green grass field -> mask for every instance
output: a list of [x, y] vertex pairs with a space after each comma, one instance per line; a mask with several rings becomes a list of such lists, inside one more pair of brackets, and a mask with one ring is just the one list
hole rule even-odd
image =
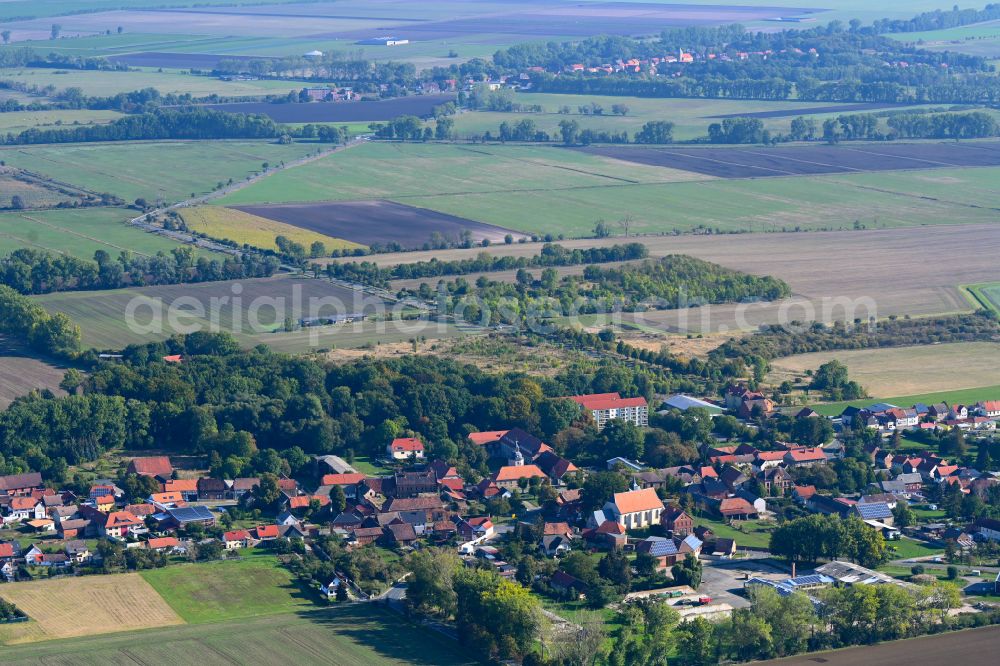
[[25, 111], [0, 113], [0, 132], [16, 134], [32, 128], [45, 129], [55, 129], [59, 127], [82, 125], [104, 124], [121, 117], [120, 113], [108, 110], [80, 110], [66, 109], [50, 111]]
[[882, 397], [851, 401], [812, 405], [813, 409], [822, 415], [833, 416], [838, 415], [848, 406], [862, 407], [879, 402], [886, 402], [904, 407], [909, 407], [917, 403], [929, 404], [943, 401], [949, 404], [974, 404], [979, 401], [1000, 399], [1000, 385], [905, 396]]
[[893, 559], [908, 559], [940, 555], [944, 552], [944, 547], [937, 547], [909, 538], [904, 537], [897, 540], [888, 541], [887, 545], [894, 550], [890, 556]]
[[700, 516], [695, 518], [695, 524], [709, 527], [717, 537], [734, 539], [738, 547], [747, 547], [765, 549], [769, 547], [771, 533], [774, 527], [773, 521], [762, 523], [758, 520], [739, 521], [742, 531], [720, 520]]
[[[116, 258], [121, 251], [126, 250], [153, 256], [160, 251], [168, 252], [180, 245], [161, 236], [142, 231], [125, 223], [135, 212], [119, 208], [93, 208], [11, 212], [0, 213], [0, 256], [16, 249], [27, 247], [68, 254], [83, 259], [91, 259], [97, 250], [104, 250]], [[203, 250], [196, 250], [196, 254], [203, 256], [219, 256]]]
[[[705, 227], [727, 231], [777, 231], [799, 229], [851, 229], [856, 221], [873, 228], [996, 221], [991, 207], [998, 196], [989, 179], [1000, 178], [1000, 169], [949, 169], [903, 173], [726, 180], [710, 179], [688, 172], [638, 165], [548, 146], [405, 144], [366, 144], [275, 175], [217, 201], [226, 205], [304, 201], [387, 199], [530, 233], [588, 237], [598, 219], [614, 222], [631, 214], [635, 233], [659, 234]], [[947, 188], [949, 197], [934, 202], [918, 192], [936, 192], [936, 187]]]
[[446, 666], [478, 663], [464, 654], [458, 645], [433, 632], [414, 625], [375, 604], [356, 604], [324, 610], [313, 610], [138, 631], [53, 641], [3, 648], [1, 660], [6, 664], [24, 666], [104, 666], [110, 664], [174, 664], [181, 666], [216, 664], [251, 664], [306, 663], [345, 666], [391, 665]]
[[242, 560], [166, 567], [142, 572], [142, 576], [164, 599], [177, 614], [188, 623], [214, 622], [255, 616], [308, 610], [314, 606], [314, 597], [307, 591], [301, 589], [289, 571], [278, 564], [274, 556], [248, 551], [241, 551]]
[[109, 192], [129, 201], [142, 197], [153, 203], [161, 196], [167, 202], [188, 198], [192, 194], [208, 193], [219, 182], [240, 181], [259, 169], [264, 162], [274, 165], [303, 157], [316, 150], [316, 145], [299, 143], [284, 145], [262, 141], [211, 141], [197, 142], [167, 141], [163, 142], [143, 142], [30, 146], [0, 150], [0, 159], [11, 165], [35, 172], [97, 192]]

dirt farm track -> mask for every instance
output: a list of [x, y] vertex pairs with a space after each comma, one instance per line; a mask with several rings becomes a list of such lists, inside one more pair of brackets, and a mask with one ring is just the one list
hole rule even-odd
[[1000, 648], [1000, 625], [888, 643], [872, 646], [856, 647], [835, 651], [805, 654], [789, 658], [764, 662], [755, 662], [760, 666], [814, 666], [819, 663], [828, 666], [939, 666], [953, 664], [958, 660], [966, 664], [985, 664], [996, 663], [996, 656]]

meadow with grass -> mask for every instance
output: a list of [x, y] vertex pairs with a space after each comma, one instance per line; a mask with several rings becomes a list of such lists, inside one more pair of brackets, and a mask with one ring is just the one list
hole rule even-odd
[[219, 183], [238, 182], [261, 171], [265, 162], [271, 167], [307, 156], [319, 148], [314, 144], [295, 143], [286, 145], [265, 141], [234, 141], [200, 142], [166, 141], [42, 145], [0, 149], [0, 161], [99, 193], [108, 192], [130, 202], [142, 197], [152, 204], [161, 198], [167, 203], [211, 192]]
[[[114, 257], [124, 251], [152, 256], [159, 252], [169, 252], [181, 245], [164, 237], [143, 231], [128, 224], [127, 220], [135, 214], [133, 210], [111, 207], [92, 207], [90, 208], [0, 212], [0, 256], [24, 247], [62, 254], [68, 254], [81, 259], [92, 259], [96, 250], [104, 250]], [[222, 255], [195, 248], [195, 255], [218, 258]]]
[[279, 173], [214, 202], [232, 205], [336, 200], [345, 201], [386, 199], [527, 233], [590, 237], [598, 219], [614, 223], [628, 215], [632, 218], [631, 231], [638, 234], [666, 234], [704, 228], [726, 231], [781, 231], [894, 227], [993, 221], [996, 192], [988, 183], [1000, 174], [998, 168], [968, 168], [863, 174], [723, 180], [676, 169], [638, 164], [552, 146], [370, 143]]

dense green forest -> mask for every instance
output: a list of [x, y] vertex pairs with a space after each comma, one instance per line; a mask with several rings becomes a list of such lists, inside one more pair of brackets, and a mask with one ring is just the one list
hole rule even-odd
[[9, 335], [36, 351], [44, 355], [68, 358], [72, 358], [80, 351], [81, 339], [80, 329], [65, 315], [61, 313], [51, 315], [31, 300], [8, 287], [0, 285], [0, 333]]
[[130, 286], [178, 284], [248, 278], [271, 277], [278, 269], [281, 263], [276, 257], [246, 254], [239, 257], [227, 256], [224, 260], [195, 257], [192, 247], [178, 247], [167, 253], [160, 251], [154, 257], [123, 252], [115, 259], [104, 250], [97, 250], [92, 261], [82, 260], [71, 256], [27, 248], [18, 249], [6, 256], [0, 256], [0, 285], [6, 285], [23, 294], [44, 294], [58, 291], [112, 289]]

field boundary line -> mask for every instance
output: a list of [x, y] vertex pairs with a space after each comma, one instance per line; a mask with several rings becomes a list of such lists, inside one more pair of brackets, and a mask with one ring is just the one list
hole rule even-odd
[[130, 252], [142, 256], [149, 257], [153, 256], [136, 250], [132, 250], [97, 238], [76, 232], [66, 228], [39, 220], [28, 215], [22, 214], [21, 217], [32, 221], [38, 224], [55, 230], [62, 231], [71, 235], [98, 243], [99, 244], [126, 252]]

